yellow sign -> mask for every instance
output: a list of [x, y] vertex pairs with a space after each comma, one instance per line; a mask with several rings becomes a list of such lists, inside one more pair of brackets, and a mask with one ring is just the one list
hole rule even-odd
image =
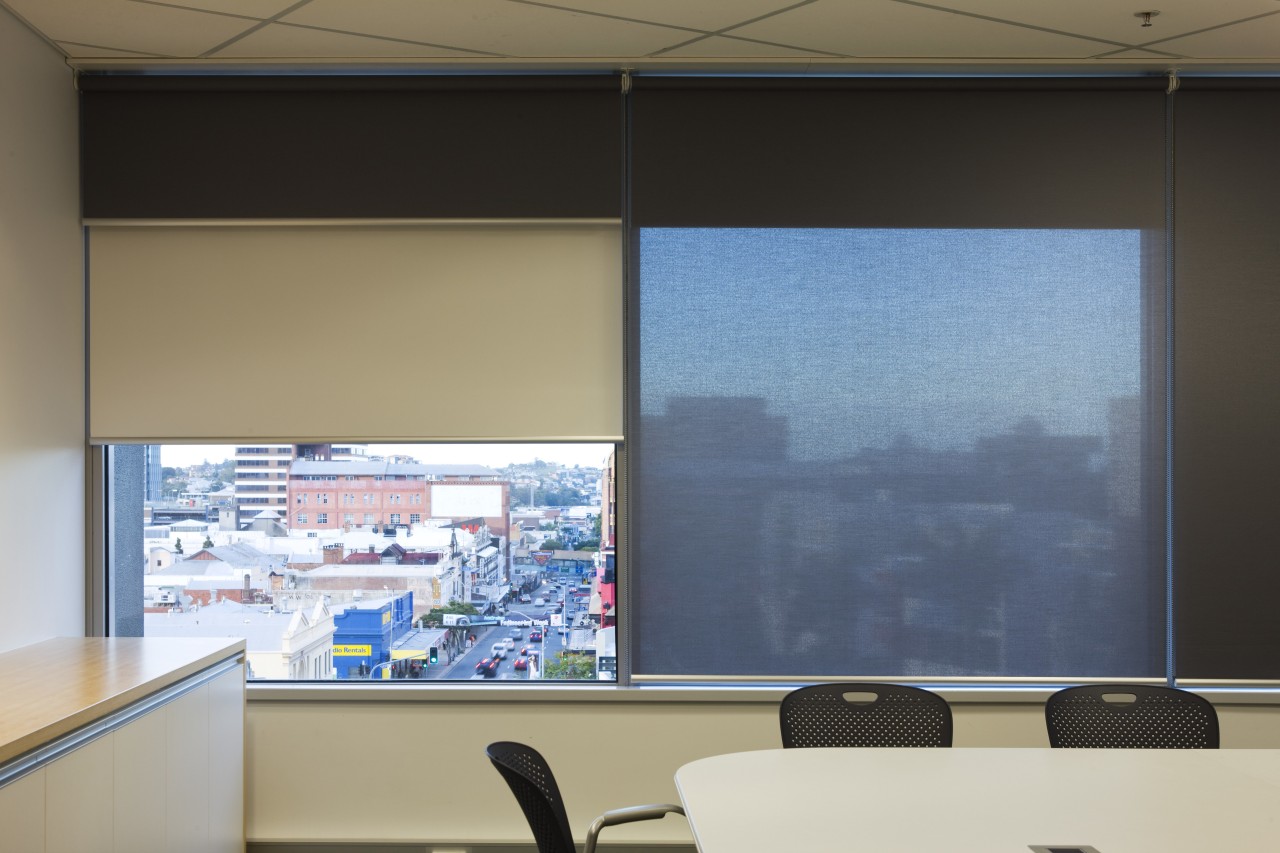
[[391, 655], [391, 660], [419, 658], [420, 659], [425, 659], [427, 654], [426, 649], [412, 649], [402, 648], [392, 650]]
[[371, 656], [371, 645], [334, 645], [332, 652], [334, 656], [344, 656], [353, 657], [360, 656], [367, 657]]
[[381, 620], [383, 624], [391, 622], [392, 615], [389, 611], [382, 613], [382, 618]]

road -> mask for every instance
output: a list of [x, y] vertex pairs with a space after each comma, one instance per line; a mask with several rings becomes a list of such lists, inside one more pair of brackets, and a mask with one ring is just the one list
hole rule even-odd
[[[540, 660], [552, 659], [562, 651], [565, 639], [556, 628], [549, 626], [541, 631], [543, 639], [535, 642], [529, 639], [533, 627], [486, 626], [473, 628], [472, 632], [477, 638], [473, 646], [451, 664], [429, 668], [427, 678], [432, 679], [460, 680], [524, 680], [529, 678], [529, 670], [516, 670], [514, 664], [521, 649], [526, 648], [538, 654]], [[507, 611], [506, 620], [547, 621], [558, 605], [570, 623], [585, 611], [585, 600], [574, 600], [570, 584], [560, 583], [554, 592], [549, 584], [545, 583], [529, 596], [534, 600], [542, 597], [547, 603], [540, 607], [529, 604], [517, 604]], [[493, 644], [508, 638], [514, 639], [515, 646], [499, 664], [495, 676], [491, 679], [476, 673], [476, 666], [482, 660], [491, 657]]]

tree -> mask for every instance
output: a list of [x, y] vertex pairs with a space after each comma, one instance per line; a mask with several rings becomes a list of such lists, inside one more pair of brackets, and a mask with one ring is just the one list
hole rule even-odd
[[182, 555], [183, 551], [182, 542], [180, 538], [175, 539], [175, 552]]
[[209, 536], [206, 536], [201, 548], [211, 548], [215, 547], [215, 544]]
[[540, 546], [541, 550], [564, 550], [564, 544], [560, 539], [551, 538], [544, 541]]
[[574, 653], [561, 653], [556, 659], [543, 661], [542, 677], [546, 679], [573, 680], [595, 680], [595, 671], [594, 658], [589, 655]]
[[433, 624], [438, 625], [443, 622], [443, 615], [448, 614], [469, 615], [467, 616], [479, 615], [479, 610], [473, 605], [452, 600], [442, 607], [432, 609], [421, 618], [421, 625], [426, 628]]

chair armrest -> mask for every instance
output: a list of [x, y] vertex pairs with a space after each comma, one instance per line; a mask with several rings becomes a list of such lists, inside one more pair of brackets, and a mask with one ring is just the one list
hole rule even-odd
[[588, 831], [583, 853], [594, 853], [598, 835], [603, 828], [619, 824], [661, 818], [670, 813], [685, 815], [682, 806], [671, 804], [649, 804], [623, 808], [607, 811], [595, 819]]

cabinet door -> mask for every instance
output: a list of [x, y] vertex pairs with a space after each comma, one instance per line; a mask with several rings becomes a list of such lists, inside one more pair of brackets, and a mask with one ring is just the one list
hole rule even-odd
[[113, 735], [107, 735], [87, 743], [45, 767], [46, 787], [45, 835], [47, 853], [91, 853], [111, 850], [113, 845], [114, 801], [114, 750]]
[[45, 853], [45, 799], [46, 771], [42, 768], [0, 788], [0, 843], [5, 851], [16, 853]]
[[212, 853], [244, 853], [244, 800], [245, 676], [243, 666], [219, 677], [208, 685], [211, 753], [210, 762], [210, 840]]
[[209, 697], [208, 684], [179, 697], [164, 707], [167, 712], [167, 770], [169, 809], [167, 816], [167, 850], [188, 853], [205, 853], [210, 850], [209, 839], [210, 820], [209, 807], [210, 779]]
[[166, 817], [169, 813], [167, 791], [167, 707], [161, 707], [117, 730], [113, 735], [115, 743], [115, 815], [114, 848], [117, 853], [166, 853]]

